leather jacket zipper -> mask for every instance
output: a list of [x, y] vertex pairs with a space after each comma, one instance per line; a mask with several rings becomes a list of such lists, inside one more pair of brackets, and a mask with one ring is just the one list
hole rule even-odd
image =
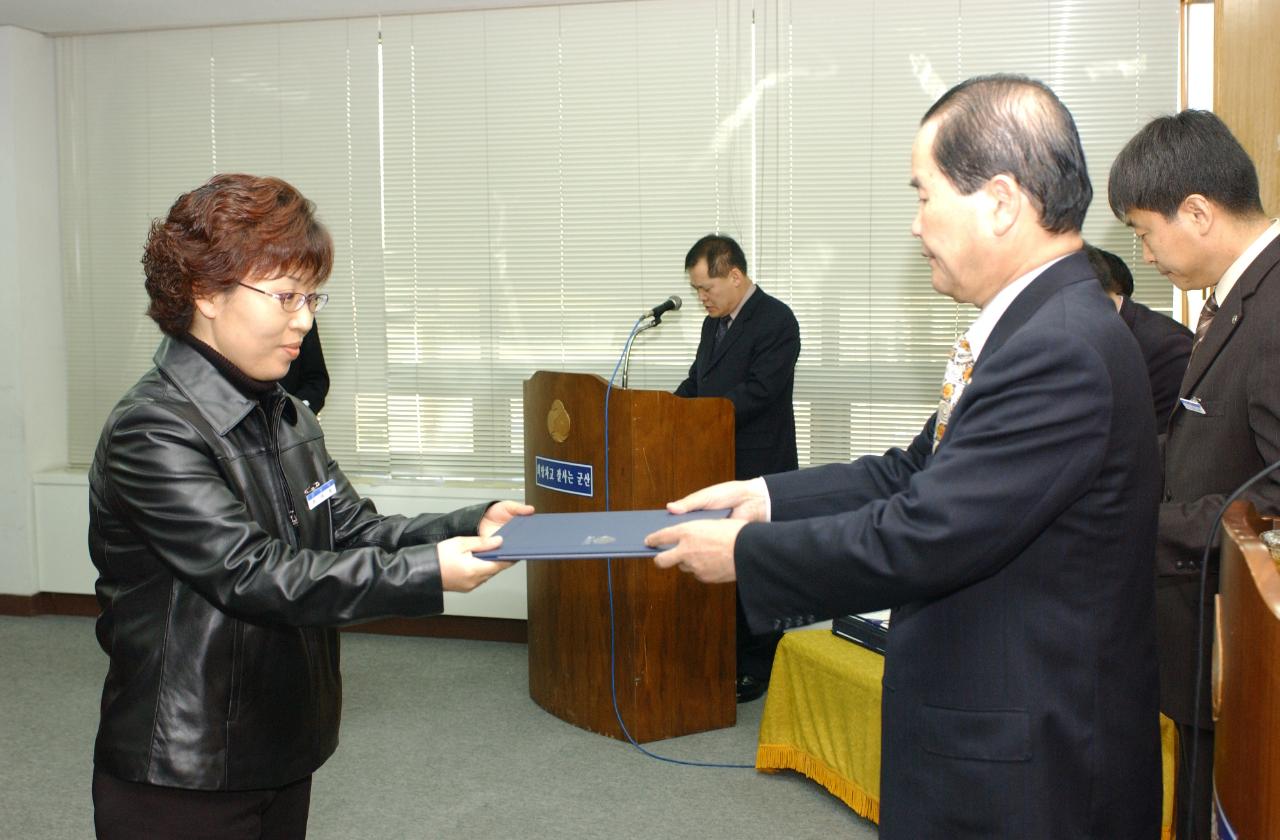
[[300, 521], [294, 506], [291, 490], [281, 460], [279, 440], [279, 426], [285, 405], [286, 400], [278, 400], [273, 409], [273, 417], [269, 425], [269, 431], [273, 455], [284, 496], [289, 521], [294, 530], [296, 539]]
[[[269, 426], [269, 433], [274, 460], [283, 491], [289, 520], [293, 530], [293, 545], [298, 548], [300, 541], [300, 520], [296, 512], [291, 491], [281, 458], [279, 429], [287, 399], [279, 399], [273, 409], [273, 416]], [[304, 627], [297, 629], [306, 661], [310, 684], [310, 693], [312, 697], [318, 696], [316, 658], [313, 646], [312, 630]], [[319, 736], [313, 735], [313, 743]]]

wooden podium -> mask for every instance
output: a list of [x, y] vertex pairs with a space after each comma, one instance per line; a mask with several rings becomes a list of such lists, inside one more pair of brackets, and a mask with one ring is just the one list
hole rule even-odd
[[[612, 570], [615, 678], [618, 710], [632, 737], [640, 743], [730, 726], [735, 723], [735, 591], [732, 584], [708, 586], [677, 570], [659, 570], [649, 558], [530, 561], [527, 571], [529, 680], [531, 698], [550, 713], [581, 728], [624, 740], [615, 715], [611, 682], [609, 566]], [[723, 399], [681, 399], [667, 392], [615, 389], [610, 392], [608, 451], [609, 510], [654, 509], [704, 486], [734, 477], [734, 416], [731, 402]], [[595, 375], [539, 371], [524, 383], [523, 399], [526, 500], [540, 512], [573, 512], [605, 510], [604, 405], [607, 382]], [[578, 478], [569, 489], [553, 489], [560, 468], [540, 458], [571, 465]], [[590, 487], [581, 474], [588, 466], [591, 471]]]
[[1215, 726], [1214, 785], [1224, 816], [1235, 833], [1222, 837], [1259, 838], [1280, 837], [1280, 572], [1258, 535], [1272, 526], [1246, 501], [1235, 502], [1224, 515], [1213, 680]]

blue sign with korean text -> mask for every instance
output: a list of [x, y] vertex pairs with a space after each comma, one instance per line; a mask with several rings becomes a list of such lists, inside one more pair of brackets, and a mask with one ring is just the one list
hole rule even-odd
[[565, 493], [589, 497], [593, 496], [593, 465], [559, 461], [535, 455], [535, 482], [537, 486]]

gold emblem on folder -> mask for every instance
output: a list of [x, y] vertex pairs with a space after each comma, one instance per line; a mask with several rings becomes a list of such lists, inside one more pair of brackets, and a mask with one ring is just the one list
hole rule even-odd
[[564, 443], [569, 436], [571, 421], [568, 411], [560, 400], [556, 398], [551, 406], [547, 416], [547, 428], [553, 440], [558, 443]]

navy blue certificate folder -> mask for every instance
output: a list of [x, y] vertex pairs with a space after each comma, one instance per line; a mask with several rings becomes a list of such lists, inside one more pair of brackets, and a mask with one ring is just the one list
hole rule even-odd
[[535, 514], [515, 517], [496, 532], [504, 538], [503, 545], [495, 551], [476, 553], [475, 557], [487, 560], [589, 559], [615, 557], [652, 557], [663, 549], [646, 546], [643, 541], [647, 535], [666, 527], [690, 520], [726, 518], [730, 513], [729, 509], [702, 510], [676, 516], [660, 509], [654, 510]]

